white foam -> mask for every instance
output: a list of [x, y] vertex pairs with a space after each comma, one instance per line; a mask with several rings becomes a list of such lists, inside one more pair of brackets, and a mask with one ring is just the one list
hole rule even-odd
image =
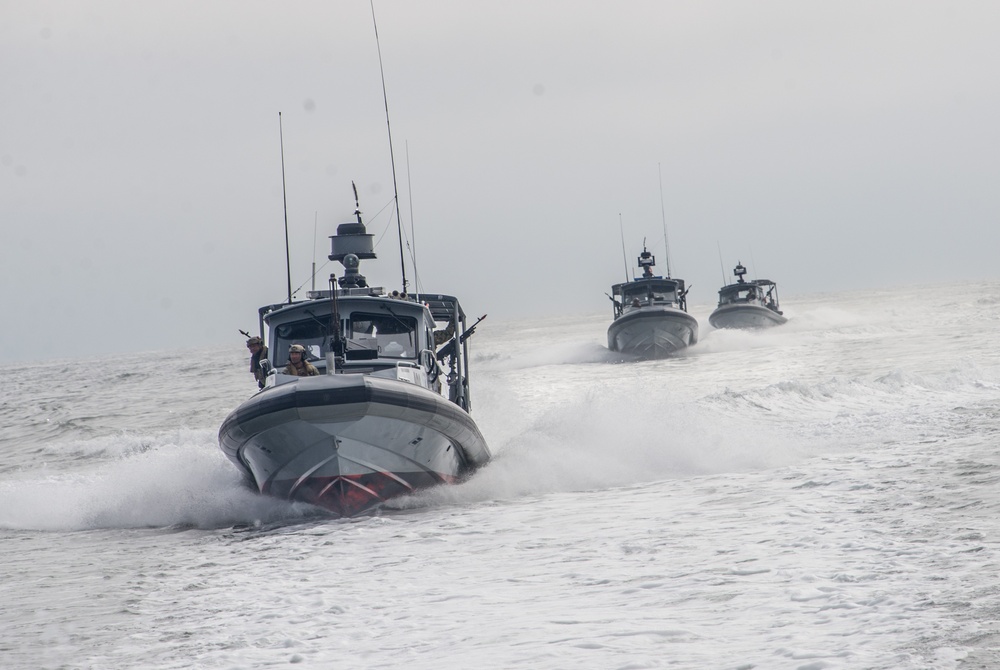
[[[129, 436], [117, 439], [117, 455], [71, 473], [53, 473], [37, 476], [27, 472], [19, 479], [0, 483], [0, 528], [47, 531], [184, 526], [212, 528], [244, 524], [269, 523], [282, 518], [296, 518], [307, 514], [308, 510], [259, 495], [245, 486], [234, 466], [225, 459], [214, 440], [214, 431], [199, 430], [164, 436]], [[94, 451], [105, 453], [110, 451], [107, 437], [96, 441]]]

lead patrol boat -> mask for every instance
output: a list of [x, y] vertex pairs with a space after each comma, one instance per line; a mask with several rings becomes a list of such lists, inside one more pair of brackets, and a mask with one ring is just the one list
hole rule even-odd
[[643, 358], [662, 358], [697, 342], [698, 336], [698, 320], [687, 312], [685, 280], [668, 277], [654, 276], [651, 269], [655, 266], [655, 257], [645, 247], [638, 258], [638, 264], [643, 272], [642, 276], [623, 283], [613, 285], [611, 299], [614, 305], [614, 319], [607, 330], [609, 350], [630, 354]]
[[[219, 430], [220, 448], [261, 493], [319, 506], [335, 517], [351, 517], [378, 509], [387, 500], [435, 485], [458, 482], [491, 459], [490, 450], [471, 415], [468, 340], [481, 319], [470, 327], [457, 297], [442, 294], [388, 295], [382, 288], [370, 287], [359, 269], [361, 260], [375, 259], [372, 235], [367, 232], [358, 206], [356, 222], [340, 224], [331, 240], [330, 260], [341, 262], [345, 272], [338, 280], [331, 274], [329, 290], [310, 291], [306, 301], [266, 305], [259, 309], [260, 332], [269, 345], [269, 358], [260, 362], [266, 374], [265, 387], [230, 413]], [[319, 376], [294, 376], [283, 372], [291, 345], [301, 344]]]

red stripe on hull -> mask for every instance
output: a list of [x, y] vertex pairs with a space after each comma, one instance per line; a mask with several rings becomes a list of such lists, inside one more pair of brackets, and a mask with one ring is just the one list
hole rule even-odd
[[261, 493], [318, 506], [339, 517], [354, 517], [374, 510], [387, 500], [419, 490], [444, 483], [455, 483], [456, 478], [440, 475], [433, 476], [429, 473], [412, 472], [403, 474], [387, 473], [371, 473], [360, 475], [344, 475], [329, 477], [313, 477], [303, 480], [283, 480], [273, 481]]

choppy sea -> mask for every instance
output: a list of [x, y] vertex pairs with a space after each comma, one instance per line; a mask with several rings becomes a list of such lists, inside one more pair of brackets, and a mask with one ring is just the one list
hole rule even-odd
[[786, 325], [764, 332], [712, 331], [706, 304], [692, 310], [701, 322], [701, 342], [671, 360], [627, 362], [605, 349], [609, 313], [481, 324], [473, 340], [472, 411], [496, 458], [463, 485], [434, 489], [369, 517], [337, 521], [248, 491], [217, 446], [217, 429], [228, 412], [255, 391], [241, 340], [228, 349], [166, 351], [1, 366], [7, 384], [0, 413], [0, 668], [455, 668], [984, 669], [1000, 665], [1000, 283], [979, 282], [785, 298]]

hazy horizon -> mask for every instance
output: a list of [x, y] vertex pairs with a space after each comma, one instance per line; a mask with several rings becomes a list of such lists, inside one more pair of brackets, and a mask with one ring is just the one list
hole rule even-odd
[[[997, 279], [1000, 197], [996, 192], [1000, 99], [994, 68], [1000, 61], [1000, 7], [989, 3], [851, 2], [825, 6], [780, 1], [758, 3], [636, 2], [613, 8], [601, 2], [434, 3], [433, 7], [385, 0], [375, 2], [403, 223], [423, 291], [457, 294], [468, 312], [498, 321], [539, 313], [592, 314], [607, 308], [606, 290], [623, 279], [622, 233], [631, 272], [644, 239], [665, 273], [663, 230], [668, 229], [671, 274], [691, 285], [691, 304], [709, 304], [738, 259], [757, 275], [777, 281], [783, 302], [796, 295]], [[0, 362], [243, 343], [237, 329], [256, 330], [258, 306], [285, 300], [287, 291], [278, 112], [282, 117], [292, 287], [304, 298], [315, 259], [321, 287], [340, 266], [325, 261], [336, 224], [353, 220], [353, 180], [380, 257], [361, 266], [372, 285], [401, 289], [389, 146], [371, 4], [304, 2], [280, 8], [261, 2], [140, 4], [103, 0], [77, 4], [0, 1], [0, 53], [4, 62], [0, 141], [0, 199], [6, 235], [0, 256], [0, 279], [7, 319]]]

